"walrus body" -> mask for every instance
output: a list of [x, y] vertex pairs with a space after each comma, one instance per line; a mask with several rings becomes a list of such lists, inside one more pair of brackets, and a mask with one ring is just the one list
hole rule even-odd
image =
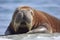
[[6, 35], [11, 34], [18, 34], [25, 33], [29, 33], [42, 32], [44, 33], [45, 32], [53, 33], [58, 32], [60, 32], [60, 20], [56, 18], [55, 17], [50, 15], [46, 13], [32, 8], [27, 6], [22, 6], [24, 7], [19, 7], [16, 9], [12, 18], [12, 20], [5, 33]]

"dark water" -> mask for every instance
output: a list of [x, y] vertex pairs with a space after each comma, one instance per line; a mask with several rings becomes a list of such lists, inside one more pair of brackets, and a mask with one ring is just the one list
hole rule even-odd
[[27, 5], [25, 6], [30, 6], [36, 9], [49, 13], [54, 16], [60, 19], [60, 1], [58, 0], [0, 0], [0, 35], [3, 35], [5, 32], [11, 20], [13, 13], [18, 6], [22, 6]]

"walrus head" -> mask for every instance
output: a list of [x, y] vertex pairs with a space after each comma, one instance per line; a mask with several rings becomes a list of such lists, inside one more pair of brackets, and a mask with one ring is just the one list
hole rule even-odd
[[33, 18], [33, 13], [32, 8], [27, 7], [23, 6], [25, 7], [18, 7], [14, 13], [12, 20], [13, 20], [13, 27], [15, 32], [17, 32], [18, 31], [23, 33], [28, 31], [31, 30], [33, 23], [32, 24]]

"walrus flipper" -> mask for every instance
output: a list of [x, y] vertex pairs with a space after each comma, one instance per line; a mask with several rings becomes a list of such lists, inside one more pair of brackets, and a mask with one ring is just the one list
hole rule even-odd
[[44, 23], [42, 24], [39, 26], [38, 27], [38, 28], [32, 30], [26, 33], [30, 33], [28, 34], [33, 33], [31, 34], [36, 33], [49, 33], [51, 32], [47, 30], [51, 30], [47, 28], [51, 26], [46, 23]]
[[9, 35], [14, 34], [14, 30], [10, 27], [12, 27], [11, 22], [7, 29], [5, 33], [5, 35]]
[[10, 29], [11, 28], [7, 28], [7, 31], [6, 29], [5, 35], [7, 35], [11, 34]]

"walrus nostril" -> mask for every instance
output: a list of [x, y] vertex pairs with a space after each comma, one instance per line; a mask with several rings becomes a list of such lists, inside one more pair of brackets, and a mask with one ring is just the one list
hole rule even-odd
[[21, 22], [21, 25], [26, 25], [26, 23], [25, 22]]
[[19, 23], [23, 17], [23, 13], [20, 13], [19, 15], [19, 12], [16, 16], [16, 18], [15, 18], [17, 23]]

